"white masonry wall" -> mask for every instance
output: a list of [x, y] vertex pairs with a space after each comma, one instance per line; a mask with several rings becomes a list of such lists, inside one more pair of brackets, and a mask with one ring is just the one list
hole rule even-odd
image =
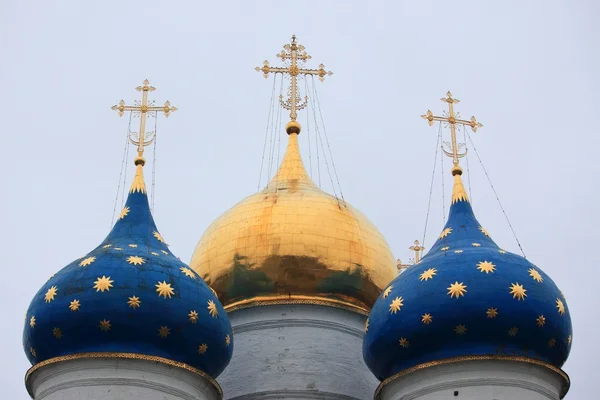
[[316, 305], [268, 305], [228, 312], [234, 330], [235, 346], [231, 362], [218, 379], [223, 390], [225, 399], [231, 400], [306, 399], [333, 400], [361, 400], [372, 399], [375, 389], [379, 383], [365, 365], [362, 356], [362, 344], [366, 316], [346, 310]]
[[392, 381], [383, 387], [376, 400], [526, 400], [558, 400], [565, 383], [563, 377], [547, 368], [536, 365], [513, 361], [479, 360], [481, 361], [467, 361], [437, 366], [417, 371]]
[[46, 366], [34, 371], [29, 381], [29, 389], [35, 400], [218, 400], [222, 399], [216, 386], [203, 377], [183, 369], [147, 360], [112, 359], [76, 359]]

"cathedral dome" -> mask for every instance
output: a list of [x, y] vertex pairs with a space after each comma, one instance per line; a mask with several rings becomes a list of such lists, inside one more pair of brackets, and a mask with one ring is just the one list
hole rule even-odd
[[572, 327], [568, 308], [563, 295], [548, 275], [525, 258], [500, 249], [475, 217], [462, 182], [460, 167], [455, 165], [452, 204], [447, 222], [441, 234], [427, 255], [417, 264], [410, 267], [389, 284], [375, 304], [368, 319], [363, 351], [365, 362], [380, 381], [397, 374], [449, 362], [478, 359], [511, 359], [545, 366], [567, 376], [559, 369], [566, 360], [571, 347]]
[[225, 367], [231, 358], [233, 345], [232, 330], [227, 314], [210, 288], [185, 264], [172, 254], [159, 233], [151, 214], [142, 173], [143, 157], [136, 158], [136, 174], [124, 208], [112, 230], [100, 245], [84, 256], [74, 261], [51, 277], [34, 296], [27, 311], [23, 339], [24, 349], [31, 363], [37, 366], [72, 358], [101, 357], [141, 358], [184, 367], [215, 378]]
[[361, 213], [343, 201], [321, 190], [309, 177], [302, 162], [298, 146], [299, 123], [291, 122], [287, 128], [289, 139], [287, 150], [279, 170], [265, 189], [244, 199], [217, 219], [205, 232], [195, 250], [190, 265], [217, 293], [224, 306], [229, 310], [269, 302], [292, 302], [324, 304], [368, 312], [380, 292], [396, 275], [394, 260], [386, 240], [373, 224]]

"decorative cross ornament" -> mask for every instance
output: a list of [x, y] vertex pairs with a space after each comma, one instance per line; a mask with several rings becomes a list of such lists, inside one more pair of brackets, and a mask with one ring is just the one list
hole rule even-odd
[[297, 84], [297, 77], [300, 75], [314, 75], [318, 76], [320, 81], [324, 80], [325, 76], [334, 74], [332, 72], [326, 71], [324, 65], [320, 64], [317, 69], [309, 69], [303, 68], [305, 62], [313, 57], [306, 53], [304, 46], [296, 43], [296, 36], [293, 34], [291, 44], [284, 45], [283, 50], [277, 55], [284, 63], [284, 67], [271, 67], [268, 61], [265, 60], [262, 67], [256, 67], [255, 70], [263, 72], [265, 79], [269, 76], [269, 73], [276, 73], [289, 74], [292, 83], [288, 89], [288, 97], [285, 101], [280, 95], [280, 103], [282, 107], [290, 111], [290, 117], [293, 122], [297, 117], [297, 111], [305, 108], [307, 104], [308, 96], [301, 99]]
[[452, 158], [454, 165], [459, 165], [459, 159], [464, 157], [468, 152], [459, 153], [459, 149], [465, 145], [462, 143], [458, 145], [456, 138], [456, 125], [470, 126], [474, 133], [479, 128], [483, 126], [483, 125], [477, 121], [474, 116], [469, 120], [458, 119], [458, 113], [455, 113], [453, 105], [460, 102], [458, 99], [453, 98], [451, 92], [448, 90], [446, 99], [445, 97], [440, 100], [449, 104], [449, 111], [445, 117], [434, 116], [430, 109], [426, 114], [420, 116], [424, 119], [427, 120], [429, 125], [432, 126], [434, 121], [441, 121], [449, 124], [451, 133], [451, 143], [444, 143], [450, 148], [450, 152], [446, 151], [442, 146], [443, 151], [447, 156]]
[[142, 157], [145, 146], [149, 145], [154, 141], [156, 132], [146, 132], [146, 118], [148, 114], [156, 118], [157, 112], [163, 112], [167, 118], [170, 114], [178, 109], [172, 105], [167, 100], [163, 106], [154, 106], [154, 101], [148, 102], [148, 93], [156, 90], [154, 86], [149, 86], [149, 80], [144, 80], [143, 85], [136, 87], [136, 90], [142, 92], [142, 98], [141, 102], [135, 101], [133, 106], [126, 105], [123, 99], [116, 105], [112, 106], [111, 109], [117, 111], [119, 116], [123, 115], [125, 111], [130, 111], [134, 112], [140, 116], [140, 124], [139, 133], [131, 132], [129, 138], [132, 144], [138, 146], [138, 156]]

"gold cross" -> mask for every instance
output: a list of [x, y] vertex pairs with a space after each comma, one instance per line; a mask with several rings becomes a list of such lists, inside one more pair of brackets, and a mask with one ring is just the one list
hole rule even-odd
[[482, 124], [478, 122], [474, 116], [469, 120], [458, 119], [458, 113], [455, 114], [453, 105], [460, 102], [458, 99], [452, 98], [452, 95], [448, 90], [447, 97], [440, 100], [449, 104], [449, 111], [445, 117], [434, 116], [432, 112], [429, 109], [426, 114], [420, 116], [428, 121], [429, 126], [432, 126], [434, 121], [439, 121], [448, 123], [450, 125], [451, 137], [451, 143], [443, 143], [450, 148], [450, 152], [447, 151], [442, 147], [443, 152], [448, 156], [452, 158], [455, 166], [459, 165], [459, 159], [464, 157], [467, 153], [465, 152], [459, 154], [459, 149], [463, 147], [465, 143], [458, 144], [456, 138], [456, 126], [457, 124], [471, 127], [474, 133], [479, 128], [483, 126]]
[[306, 53], [304, 46], [296, 43], [296, 36], [293, 34], [291, 44], [284, 45], [283, 50], [277, 55], [284, 63], [285, 67], [271, 67], [268, 61], [265, 60], [262, 67], [256, 67], [255, 71], [262, 71], [266, 80], [270, 73], [277, 73], [288, 74], [291, 79], [291, 85], [288, 89], [288, 98], [284, 101], [282, 96], [280, 96], [280, 103], [282, 107], [290, 111], [290, 117], [293, 122], [297, 117], [297, 111], [305, 108], [307, 104], [308, 96], [301, 100], [297, 84], [297, 79], [298, 75], [314, 75], [318, 76], [320, 81], [323, 81], [326, 75], [332, 75], [333, 73], [325, 70], [324, 64], [320, 64], [317, 69], [309, 69], [303, 68], [304, 63], [312, 57]]
[[419, 263], [421, 257], [422, 251], [425, 249], [422, 245], [421, 247], [418, 240], [415, 240], [413, 246], [409, 247], [409, 250], [411, 250], [415, 252], [415, 256], [414, 263], [417, 264]]
[[142, 102], [136, 101], [134, 106], [125, 105], [124, 100], [121, 100], [118, 105], [111, 106], [111, 109], [117, 111], [119, 116], [123, 115], [125, 110], [139, 113], [140, 117], [140, 127], [136, 139], [134, 131], [131, 133], [129, 139], [133, 144], [138, 146], [138, 156], [142, 157], [144, 147], [149, 145], [154, 141], [156, 132], [150, 132], [146, 133], [146, 120], [147, 114], [156, 117], [158, 112], [162, 110], [167, 118], [170, 114], [178, 109], [172, 106], [169, 101], [165, 102], [164, 106], [154, 106], [154, 101], [148, 103], [148, 93], [157, 89], [153, 86], [149, 86], [149, 81], [144, 79], [143, 86], [136, 87], [136, 90], [142, 92]]
[[396, 265], [399, 272], [400, 273], [407, 269], [411, 266], [419, 263], [420, 262], [422, 251], [426, 248], [422, 246], [421, 247], [418, 240], [415, 240], [413, 246], [409, 247], [409, 250], [413, 250], [415, 253], [415, 258], [413, 259], [409, 259], [409, 264], [403, 264], [401, 260], [399, 259], [396, 260]]

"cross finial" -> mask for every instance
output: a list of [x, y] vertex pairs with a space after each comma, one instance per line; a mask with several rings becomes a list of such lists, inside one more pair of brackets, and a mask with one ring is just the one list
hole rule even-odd
[[[457, 143], [456, 134], [456, 125], [470, 126], [474, 133], [483, 125], [477, 121], [474, 116], [469, 120], [465, 120], [459, 119], [459, 114], [454, 112], [454, 104], [459, 103], [458, 99], [453, 98], [451, 92], [448, 90], [446, 97], [441, 99], [444, 102], [448, 103], [449, 110], [446, 116], [443, 117], [435, 116], [429, 109], [425, 115], [421, 115], [422, 118], [427, 120], [429, 125], [432, 126], [435, 121], [440, 121], [449, 124], [451, 135], [451, 143], [444, 142], [442, 148], [443, 152], [448, 156], [452, 158], [455, 167], [458, 167], [459, 159], [467, 155], [466, 150], [460, 154], [459, 150], [464, 146], [464, 143]], [[450, 151], [444, 150], [444, 145], [450, 149]]]
[[411, 250], [415, 252], [415, 254], [414, 263], [417, 264], [420, 262], [420, 257], [421, 259], [422, 251], [425, 249], [422, 245], [421, 247], [418, 240], [415, 240], [413, 246], [409, 247], [409, 250]]
[[[296, 43], [296, 36], [292, 35], [291, 43], [283, 46], [283, 50], [277, 55], [284, 63], [284, 67], [271, 67], [268, 61], [265, 60], [262, 67], [255, 67], [256, 71], [262, 71], [266, 79], [270, 73], [280, 73], [290, 75], [291, 84], [287, 92], [287, 99], [283, 100], [283, 96], [280, 96], [280, 103], [282, 107], [290, 111], [290, 117], [291, 121], [296, 121], [297, 117], [297, 111], [305, 108], [307, 104], [308, 96], [305, 95], [304, 99], [301, 99], [297, 83], [298, 76], [306, 75], [314, 75], [318, 76], [320, 81], [324, 80], [325, 76], [332, 75], [332, 72], [326, 71], [324, 65], [320, 64], [317, 69], [307, 69], [303, 67], [305, 62], [312, 58], [305, 50], [304, 46]], [[293, 124], [298, 127], [299, 133], [299, 124]]]
[[123, 99], [118, 104], [111, 107], [111, 109], [117, 111], [118, 115], [122, 116], [125, 111], [130, 111], [140, 115], [140, 127], [138, 133], [132, 132], [129, 135], [129, 139], [133, 144], [137, 146], [138, 158], [143, 163], [143, 157], [144, 147], [150, 145], [155, 139], [155, 132], [146, 132], [146, 119], [147, 115], [157, 117], [157, 112], [163, 112], [167, 118], [170, 114], [178, 109], [171, 105], [169, 101], [166, 101], [163, 106], [154, 106], [154, 101], [148, 102], [148, 92], [156, 91], [155, 87], [149, 85], [149, 81], [146, 79], [141, 86], [136, 87], [136, 90], [142, 92], [142, 101], [135, 101], [133, 106], [126, 105]]

